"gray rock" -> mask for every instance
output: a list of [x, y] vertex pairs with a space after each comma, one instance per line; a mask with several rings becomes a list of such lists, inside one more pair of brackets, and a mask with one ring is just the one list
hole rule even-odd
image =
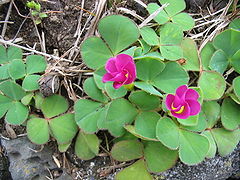
[[218, 155], [211, 159], [207, 159], [203, 162], [197, 165], [191, 166], [186, 165], [180, 162], [179, 162], [172, 168], [162, 173], [159, 173], [156, 177], [157, 179], [174, 180], [225, 180], [231, 177], [234, 178], [239, 178], [240, 172], [240, 142], [237, 147], [231, 154], [225, 157], [222, 157]]
[[41, 152], [35, 152], [30, 149], [39, 149], [39, 146], [34, 144], [29, 141], [27, 137], [21, 137], [16, 139], [10, 140], [1, 139], [1, 143], [4, 148], [5, 148], [10, 164], [9, 170], [13, 179], [14, 180], [24, 180], [37, 179], [41, 179], [41, 177], [49, 176], [49, 172], [48, 174], [47, 168], [51, 170], [52, 169], [57, 168], [55, 163], [53, 161], [52, 156], [52, 152], [46, 145], [44, 148]]

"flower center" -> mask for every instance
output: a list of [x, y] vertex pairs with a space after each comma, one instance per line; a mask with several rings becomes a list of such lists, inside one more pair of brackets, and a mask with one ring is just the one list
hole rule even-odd
[[[183, 106], [181, 106], [180, 110], [174, 113], [178, 114], [181, 114], [184, 110], [185, 107]], [[172, 108], [174, 110], [178, 109], [174, 107], [172, 103], [171, 109]]]

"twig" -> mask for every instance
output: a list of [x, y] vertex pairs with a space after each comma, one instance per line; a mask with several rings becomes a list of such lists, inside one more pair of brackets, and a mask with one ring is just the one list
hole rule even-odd
[[140, 0], [134, 0], [135, 2], [139, 4], [145, 8], [147, 8], [147, 5]]
[[10, 2], [10, 3], [7, 14], [5, 18], [5, 23], [4, 23], [2, 31], [1, 36], [4, 37], [6, 32], [7, 26], [8, 23], [6, 23], [9, 19], [11, 13], [13, 2], [13, 0]]
[[28, 51], [41, 55], [45, 56], [49, 58], [61, 61], [72, 62], [71, 60], [59, 57], [45, 53], [32, 49], [22, 46], [12, 43], [12, 42], [1, 39], [0, 38], [0, 43], [8, 45], [17, 47], [22, 49]]
[[137, 13], [126, 8], [121, 7], [116, 9], [119, 11], [121, 11], [127, 14], [129, 14], [141, 21], [144, 21], [144, 18], [140, 16], [137, 14], [135, 14]]
[[167, 4], [164, 4], [154, 12], [140, 24], [139, 27], [140, 28], [145, 26], [153, 19], [165, 8], [169, 5], [169, 3], [165, 3]]
[[20, 16], [24, 18], [29, 18], [30, 20], [30, 17], [26, 16], [21, 14], [14, 1], [12, 1], [15, 8], [19, 16]]

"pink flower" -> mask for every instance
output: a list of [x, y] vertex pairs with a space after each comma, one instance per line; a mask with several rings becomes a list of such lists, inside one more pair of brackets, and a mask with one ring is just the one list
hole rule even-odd
[[132, 57], [126, 54], [120, 54], [115, 57], [109, 59], [106, 64], [105, 67], [105, 68], [107, 72], [103, 77], [102, 80], [104, 83], [108, 81], [113, 81], [113, 87], [116, 89], [120, 88], [123, 85], [127, 84], [131, 84], [136, 78], [136, 66]]
[[200, 112], [201, 108], [201, 106], [199, 102], [197, 101], [199, 97], [199, 96], [198, 92], [192, 89], [188, 89], [187, 85], [182, 85], [176, 89], [176, 91], [175, 95], [171, 94], [168, 94], [166, 98], [166, 106], [169, 111], [170, 109], [171, 114], [175, 117], [181, 119], [186, 119], [190, 116], [196, 115]]

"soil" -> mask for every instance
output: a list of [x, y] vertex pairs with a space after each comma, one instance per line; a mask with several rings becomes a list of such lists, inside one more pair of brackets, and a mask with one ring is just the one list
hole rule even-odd
[[[41, 1], [42, 9], [43, 12], [49, 12], [47, 18], [43, 19], [42, 23], [37, 26], [38, 31], [41, 36], [44, 34], [46, 53], [50, 54], [57, 53], [58, 56], [68, 57], [69, 51], [74, 45], [77, 38], [75, 34], [77, 30], [78, 22], [81, 11], [81, 1], [77, 0], [53, 0], [49, 1]], [[20, 44], [26, 47], [35, 47], [35, 49], [41, 51], [41, 47], [39, 41], [38, 34], [31, 18], [29, 18], [29, 9], [25, 6], [26, 0], [19, 0], [14, 2], [17, 8], [13, 6], [9, 21], [15, 22], [11, 24], [8, 24], [4, 38], [7, 40], [12, 40], [17, 38], [21, 38]], [[206, 11], [206, 6], [211, 6], [213, 11], [220, 9], [226, 5], [227, 0], [217, 0], [213, 1], [203, 0], [186, 0], [187, 6], [189, 12], [198, 12], [205, 8]], [[88, 162], [79, 160], [73, 152], [73, 146], [66, 153], [67, 160], [70, 164], [71, 169], [68, 169], [68, 173], [72, 174], [72, 177], [76, 177], [77, 173], [83, 169], [91, 166], [91, 161]], [[113, 13], [115, 8], [121, 5], [130, 9], [134, 10], [143, 17], [147, 17], [147, 12], [138, 4], [131, 0], [127, 1], [123, 1], [119, 3], [116, 3], [110, 8]], [[86, 23], [87, 19], [91, 14], [95, 7], [96, 0], [85, 0], [82, 22], [82, 26]], [[106, 156], [103, 162], [98, 156], [94, 161], [96, 167], [105, 167], [113, 165], [113, 161]], [[4, 21], [6, 15], [9, 8], [9, 3], [4, 5], [0, 6], [0, 20]], [[6, 130], [4, 123], [0, 121], [0, 131], [3, 136], [10, 137], [14, 136]], [[25, 133], [25, 127], [12, 127], [12, 129], [17, 135]], [[104, 170], [94, 169], [94, 173], [100, 171], [97, 175], [93, 175], [93, 177], [100, 179], [100, 175], [107, 175], [108, 171]], [[53, 142], [48, 144], [57, 155], [61, 158], [63, 156], [57, 151], [56, 143]], [[78, 44], [77, 45], [79, 46], [85, 37], [86, 29], [83, 33]], [[76, 52], [76, 62], [81, 62], [80, 54]], [[7, 161], [1, 159], [6, 158], [0, 156], [0, 162], [6, 162], [4, 167], [7, 167]], [[153, 2], [157, 2], [157, 0], [144, 0], [145, 3]], [[0, 23], [0, 32], [2, 31], [3, 23]], [[77, 78], [73, 77], [71, 81], [77, 81]], [[104, 140], [101, 145], [105, 147]], [[10, 175], [6, 170], [6, 176]], [[102, 148], [101, 153], [105, 153]], [[108, 138], [112, 138], [109, 134]], [[211, 5], [210, 2], [214, 2]], [[67, 64], [68, 67], [71, 64]], [[1, 163], [0, 167], [2, 167]]]

